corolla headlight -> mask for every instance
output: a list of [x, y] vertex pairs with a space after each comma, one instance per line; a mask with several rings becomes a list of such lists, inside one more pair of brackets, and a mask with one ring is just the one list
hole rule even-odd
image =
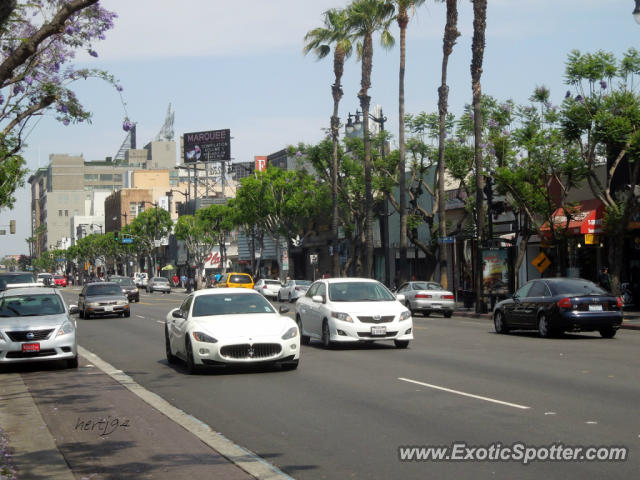
[[296, 337], [298, 333], [298, 328], [294, 326], [294, 327], [289, 328], [281, 338], [284, 340], [285, 340]]
[[349, 314], [341, 312], [332, 312], [331, 315], [332, 317], [342, 321], [353, 323], [353, 319]]
[[58, 331], [57, 335], [55, 336], [60, 336], [73, 333], [74, 329], [74, 327], [71, 323], [67, 321], [68, 322], [64, 322]]
[[192, 334], [195, 340], [200, 342], [213, 343], [217, 343], [218, 340], [211, 336], [205, 333], [197, 331], [193, 331]]
[[118, 305], [127, 305], [128, 301], [129, 300], [120, 300], [119, 302], [118, 300]]
[[408, 310], [401, 312], [401, 314], [399, 320], [402, 321], [406, 320], [410, 318], [411, 318], [411, 312]]
[[90, 302], [89, 301], [88, 306], [93, 308], [98, 307], [100, 306], [99, 302]]

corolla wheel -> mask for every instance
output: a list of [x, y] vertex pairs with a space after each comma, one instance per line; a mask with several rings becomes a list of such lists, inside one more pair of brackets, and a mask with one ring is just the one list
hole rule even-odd
[[304, 345], [309, 345], [310, 341], [310, 337], [303, 334], [302, 322], [299, 316], [296, 320], [297, 325], [300, 333], [301, 339], [301, 343]]
[[325, 321], [324, 323], [323, 321], [322, 332], [322, 338], [321, 338], [323, 346], [326, 348], [331, 348], [332, 344], [330, 337], [330, 331], [329, 326], [327, 321]]
[[496, 333], [503, 334], [504, 334], [508, 333], [508, 329], [505, 324], [504, 320], [504, 316], [502, 312], [501, 311], [497, 311], [494, 316], [494, 326]]

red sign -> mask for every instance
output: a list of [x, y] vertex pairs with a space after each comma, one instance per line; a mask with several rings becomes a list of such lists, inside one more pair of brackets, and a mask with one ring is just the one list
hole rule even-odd
[[261, 172], [266, 170], [267, 166], [267, 157], [265, 156], [256, 156], [254, 157], [255, 161], [255, 170]]
[[24, 343], [26, 344], [22, 344], [22, 352], [39, 352], [40, 350], [40, 344], [38, 343]]

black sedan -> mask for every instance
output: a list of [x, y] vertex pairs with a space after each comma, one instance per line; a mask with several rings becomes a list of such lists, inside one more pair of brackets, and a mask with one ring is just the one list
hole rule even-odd
[[590, 281], [578, 278], [550, 278], [533, 280], [524, 285], [510, 298], [497, 303], [492, 314], [496, 333], [507, 333], [511, 330], [538, 330], [542, 338], [558, 335], [566, 331], [599, 331], [602, 337], [609, 338], [614, 337], [622, 322], [622, 299], [607, 292]]

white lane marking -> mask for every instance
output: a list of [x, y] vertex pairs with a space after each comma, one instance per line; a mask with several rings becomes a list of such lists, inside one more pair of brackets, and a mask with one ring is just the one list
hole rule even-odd
[[166, 322], [157, 320], [155, 321], [160, 324], [164, 324]]
[[597, 421], [586, 421], [585, 423], [587, 424], [594, 425], [598, 423]]
[[103, 360], [93, 353], [78, 345], [78, 351], [80, 355], [92, 361], [94, 365], [151, 406], [181, 426], [195, 435], [202, 441], [220, 454], [257, 479], [273, 480], [277, 479], [294, 480], [276, 467], [247, 449], [236, 444], [211, 428], [210, 426], [174, 406], [155, 393], [151, 392], [135, 382], [132, 378]]
[[531, 407], [504, 401], [499, 400], [488, 397], [481, 396], [464, 392], [443, 387], [421, 382], [415, 380], [399, 377], [398, 376], [398, 380], [399, 380], [420, 385], [450, 393], [486, 401], [516, 408], [521, 409], [530, 409]]
[[137, 315], [136, 313], [136, 317], [144, 319], [146, 317], [139, 315]]
[[545, 412], [544, 415], [556, 415], [556, 412], [551, 412], [552, 411], [548, 412]]

